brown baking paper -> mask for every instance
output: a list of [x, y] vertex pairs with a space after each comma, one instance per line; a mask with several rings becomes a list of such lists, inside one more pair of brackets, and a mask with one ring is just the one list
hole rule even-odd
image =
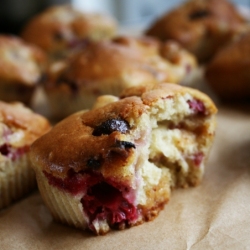
[[90, 233], [70, 228], [54, 222], [48, 210], [45, 206], [38, 192], [33, 194], [0, 213], [0, 250], [11, 249], [86, 249], [90, 250], [95, 249], [192, 249], [250, 249], [250, 107], [239, 108], [219, 107], [219, 112], [217, 118], [217, 130], [215, 140], [206, 168], [206, 172], [202, 184], [195, 188], [174, 190], [170, 201], [155, 220], [123, 231], [113, 231], [104, 236], [95, 236]]

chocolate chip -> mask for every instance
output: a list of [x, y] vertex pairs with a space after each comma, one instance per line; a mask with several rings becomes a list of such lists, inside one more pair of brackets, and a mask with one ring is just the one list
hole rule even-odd
[[108, 119], [95, 128], [92, 134], [92, 135], [97, 136], [103, 135], [107, 134], [108, 135], [115, 131], [119, 131], [120, 133], [125, 134], [130, 128], [130, 127], [127, 121], [120, 119]]
[[99, 158], [98, 158], [95, 157], [91, 158], [87, 160], [87, 166], [91, 168], [96, 169], [100, 167], [101, 166], [101, 162]]
[[116, 142], [115, 146], [121, 148], [121, 149], [136, 148], [136, 147], [133, 143], [126, 141], [116, 141]]
[[130, 152], [129, 149], [132, 148], [136, 148], [136, 147], [133, 143], [126, 141], [121, 141], [117, 140], [116, 142], [111, 148], [109, 152], [108, 157], [113, 159], [113, 160], [118, 157], [119, 159], [123, 158], [127, 158]]
[[205, 10], [199, 10], [197, 11], [196, 11], [190, 14], [189, 17], [191, 20], [201, 19], [206, 17], [210, 15], [211, 13], [209, 11]]

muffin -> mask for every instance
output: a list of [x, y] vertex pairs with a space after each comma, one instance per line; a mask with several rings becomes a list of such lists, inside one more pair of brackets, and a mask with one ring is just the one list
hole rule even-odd
[[119, 37], [110, 41], [90, 42], [83, 48], [81, 52], [70, 61], [53, 63], [48, 72], [45, 86], [45, 90], [51, 112], [51, 116], [60, 119], [65, 117], [81, 109], [87, 109], [91, 107], [99, 95], [109, 94], [118, 96], [123, 89], [133, 86], [149, 86], [159, 82], [170, 81], [175, 83], [182, 82], [192, 71], [196, 66], [196, 61], [194, 57], [174, 42], [161, 43], [152, 38], [140, 37], [141, 38], [125, 37]]
[[0, 209], [5, 208], [15, 201], [16, 201], [32, 191], [36, 186], [35, 174], [30, 165], [29, 154], [31, 144], [39, 137], [49, 130], [50, 126], [47, 120], [41, 116], [32, 112], [31, 110], [25, 107], [20, 103], [14, 103], [10, 104], [0, 101], [0, 179]]
[[246, 20], [241, 16], [233, 5], [233, 4], [225, 0], [192, 0], [186, 2], [180, 6], [165, 14], [153, 23], [146, 32], [147, 35], [157, 37], [162, 40], [172, 39], [180, 42], [182, 46], [197, 56], [199, 62], [205, 62], [211, 59], [216, 52], [226, 44], [233, 40], [235, 36], [242, 32], [246, 29]]
[[40, 49], [30, 45], [26, 43], [19, 38], [12, 36], [0, 35], [0, 100], [8, 102], [19, 101], [24, 103], [30, 105], [33, 93], [41, 79], [43, 75], [46, 58], [44, 54]]
[[31, 159], [36, 176], [41, 195], [56, 221], [82, 229], [88, 229], [97, 234], [104, 234], [113, 229], [122, 229], [140, 224], [157, 216], [160, 211], [169, 200], [171, 187], [185, 187], [198, 185], [201, 181], [204, 171], [204, 164], [213, 140], [215, 126], [214, 121], [216, 108], [210, 99], [200, 92], [173, 84], [161, 84], [146, 91], [139, 96], [129, 96], [118, 100], [110, 96], [105, 98], [105, 102], [99, 98], [99, 103], [95, 109], [85, 112], [80, 111], [70, 116], [59, 123], [47, 134], [38, 139], [31, 147]]
[[250, 101], [250, 31], [248, 33], [240, 37], [238, 40], [224, 48], [219, 52], [207, 66], [205, 73], [205, 77], [209, 85], [215, 93], [219, 96], [221, 100], [231, 102]]
[[107, 39], [115, 35], [116, 29], [116, 23], [114, 19], [108, 16], [102, 14], [84, 13], [67, 5], [56, 6], [50, 7], [39, 14], [29, 21], [24, 28], [22, 34], [23, 39], [40, 47], [46, 51], [54, 59], [61, 58], [81, 48], [88, 39], [93, 40], [100, 40]]

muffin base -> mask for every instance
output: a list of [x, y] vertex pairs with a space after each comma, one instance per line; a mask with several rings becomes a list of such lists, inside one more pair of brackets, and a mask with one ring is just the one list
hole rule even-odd
[[18, 159], [14, 161], [9, 160], [4, 162], [0, 162], [0, 209], [4, 208], [26, 195], [35, 189], [36, 185], [35, 174], [33, 169], [31, 168], [28, 154], [25, 154]]

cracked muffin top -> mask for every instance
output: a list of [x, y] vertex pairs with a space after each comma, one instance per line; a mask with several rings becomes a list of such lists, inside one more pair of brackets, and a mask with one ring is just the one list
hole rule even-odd
[[46, 51], [53, 57], [59, 57], [71, 50], [81, 46], [82, 42], [84, 45], [85, 39], [100, 40], [110, 38], [116, 33], [116, 23], [114, 19], [106, 15], [90, 13], [84, 13], [67, 5], [61, 5], [59, 6], [54, 6], [47, 9], [30, 20], [24, 28], [22, 33], [22, 37], [29, 42], [37, 45]]

